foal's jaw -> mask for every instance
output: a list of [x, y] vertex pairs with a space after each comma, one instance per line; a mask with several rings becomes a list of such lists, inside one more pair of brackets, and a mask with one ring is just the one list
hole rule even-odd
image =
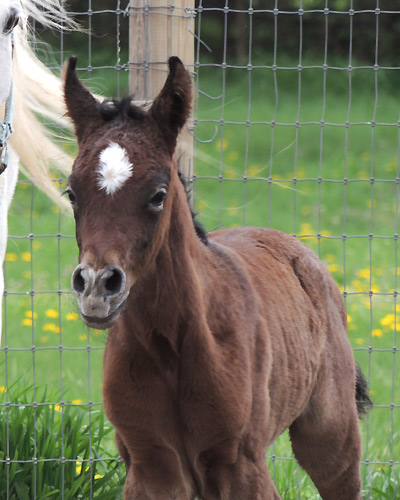
[[101, 329], [107, 329], [114, 325], [119, 318], [125, 307], [127, 298], [130, 290], [125, 273], [119, 266], [113, 265], [108, 265], [96, 271], [93, 267], [85, 264], [79, 264], [72, 275], [72, 287], [77, 297], [79, 310], [82, 318], [86, 325], [92, 328]]

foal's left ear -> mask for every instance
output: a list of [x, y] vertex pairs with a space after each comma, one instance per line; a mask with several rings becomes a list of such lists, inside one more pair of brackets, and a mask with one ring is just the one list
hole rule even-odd
[[157, 122], [166, 138], [172, 154], [175, 150], [177, 135], [185, 124], [190, 114], [192, 98], [192, 84], [191, 77], [181, 61], [178, 57], [171, 57], [168, 62], [169, 66], [169, 74], [163, 88], [155, 100], [149, 112]]

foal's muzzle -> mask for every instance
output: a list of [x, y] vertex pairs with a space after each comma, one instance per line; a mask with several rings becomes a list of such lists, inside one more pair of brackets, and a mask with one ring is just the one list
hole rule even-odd
[[84, 264], [79, 264], [73, 273], [72, 278], [72, 287], [76, 294], [81, 315], [85, 323], [90, 327], [100, 329], [105, 329], [110, 327], [116, 322], [124, 307], [129, 291], [126, 285], [126, 277], [125, 273], [119, 266], [113, 265], [108, 265], [96, 271], [91, 267]]

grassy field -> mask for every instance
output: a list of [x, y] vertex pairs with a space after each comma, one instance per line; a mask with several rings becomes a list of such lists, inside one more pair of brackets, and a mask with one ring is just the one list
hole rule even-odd
[[[200, 219], [207, 229], [244, 225], [269, 226], [296, 235], [317, 252], [326, 263], [344, 295], [348, 312], [349, 335], [357, 360], [368, 377], [375, 407], [362, 425], [364, 448], [364, 498], [398, 498], [400, 451], [400, 392], [395, 381], [398, 376], [397, 331], [397, 262], [399, 149], [398, 130], [399, 102], [393, 84], [384, 73], [379, 75], [378, 100], [375, 91], [374, 72], [361, 70], [353, 72], [351, 105], [349, 106], [348, 73], [331, 70], [327, 73], [325, 96], [322, 70], [303, 70], [301, 77], [301, 100], [298, 96], [298, 71], [278, 70], [277, 77], [279, 93], [277, 102], [272, 70], [231, 70], [226, 73], [226, 87], [221, 69], [201, 68], [199, 72], [199, 88], [215, 100], [200, 94], [195, 115], [196, 156], [193, 198]], [[4, 383], [0, 382], [1, 397], [5, 400], [5, 374], [9, 385], [21, 379], [41, 388], [46, 386], [60, 393], [60, 400], [84, 406], [101, 403], [102, 356], [106, 333], [88, 330], [78, 317], [74, 298], [70, 292], [70, 276], [77, 262], [73, 219], [59, 210], [25, 180], [20, 180], [10, 214], [10, 236], [5, 264], [6, 286], [3, 347], [8, 345], [7, 355], [1, 353], [0, 370]], [[269, 452], [268, 462], [283, 499], [301, 498], [314, 499], [318, 497], [310, 481], [292, 461], [278, 459], [292, 456], [288, 439], [285, 434]], [[101, 88], [105, 77], [93, 78], [96, 89]], [[104, 93], [113, 92], [114, 84], [106, 84]]]

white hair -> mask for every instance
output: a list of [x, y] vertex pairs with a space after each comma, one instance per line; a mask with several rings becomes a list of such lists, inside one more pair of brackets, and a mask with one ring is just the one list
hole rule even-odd
[[63, 85], [61, 79], [55, 75], [40, 61], [31, 48], [30, 43], [32, 34], [29, 22], [29, 18], [49, 28], [69, 30], [78, 29], [78, 25], [69, 17], [63, 6], [62, 0], [20, 0], [27, 21], [20, 23], [14, 30], [13, 73], [14, 95], [14, 119], [13, 124], [14, 132], [11, 137], [10, 144], [15, 150], [20, 158], [22, 171], [42, 190], [59, 205], [69, 207], [66, 201], [61, 198], [59, 192], [51, 178], [50, 170], [57, 176], [70, 173], [72, 159], [63, 149], [60, 139], [43, 125], [41, 118], [51, 122], [63, 128], [71, 128], [70, 122], [64, 117], [66, 112], [63, 93]]

